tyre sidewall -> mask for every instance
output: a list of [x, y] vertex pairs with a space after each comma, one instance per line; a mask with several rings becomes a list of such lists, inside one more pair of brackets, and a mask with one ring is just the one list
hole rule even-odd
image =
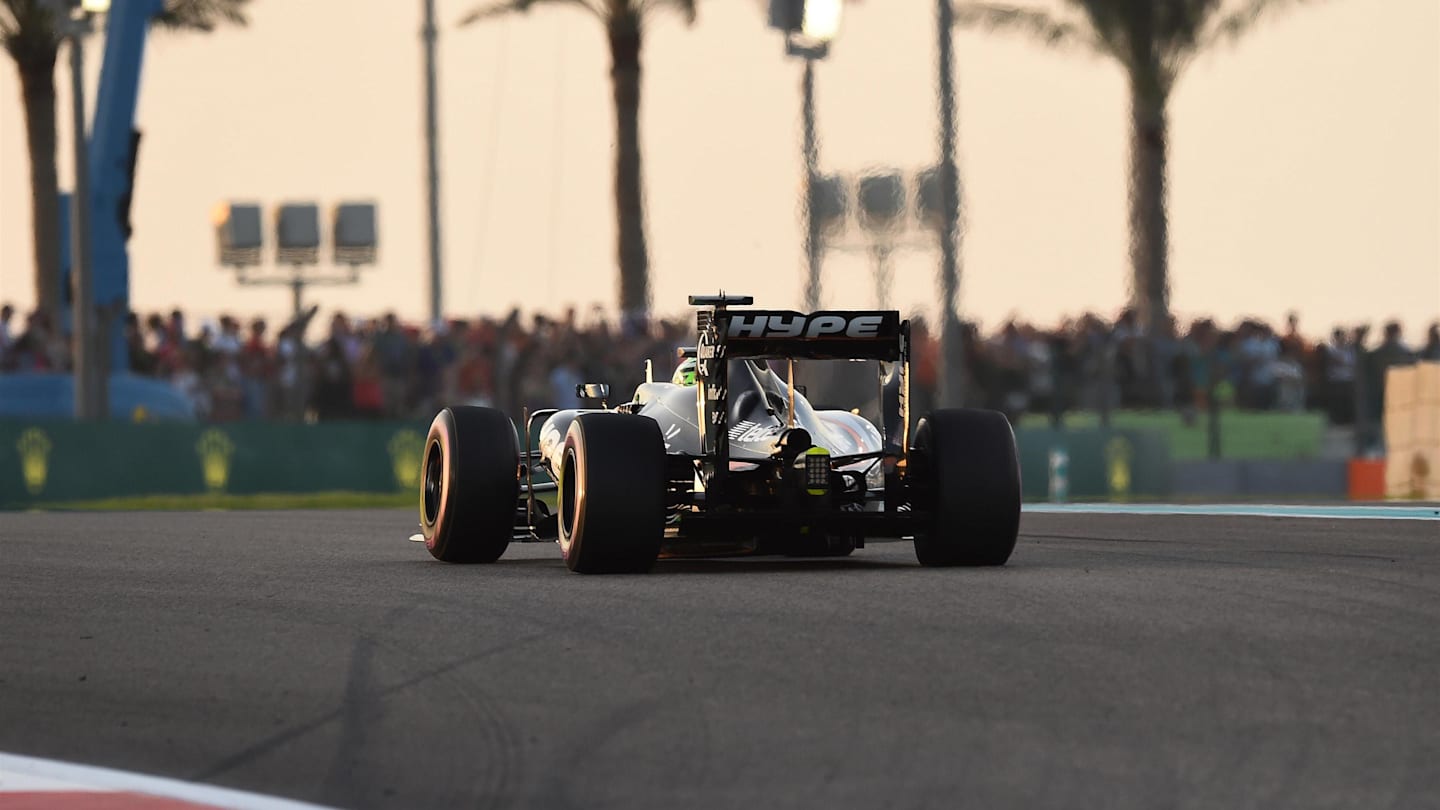
[[[422, 454], [420, 520], [426, 547], [434, 557], [449, 562], [494, 562], [504, 553], [512, 536], [519, 495], [519, 447], [513, 424], [503, 413], [490, 408], [458, 407], [443, 409], [433, 421]], [[427, 490], [438, 465], [439, 500], [433, 513], [426, 501]], [[441, 455], [437, 466], [432, 462], [435, 453]]]
[[930, 513], [929, 530], [915, 538], [916, 555], [923, 565], [1004, 565], [1013, 552], [1018, 533], [1021, 499], [1021, 485], [1018, 454], [1014, 433], [1008, 419], [1001, 412], [969, 409], [950, 409], [933, 412], [916, 427], [917, 504]]
[[582, 432], [576, 428], [578, 420], [572, 423], [566, 434], [562, 455], [562, 469], [557, 479], [559, 486], [557, 505], [558, 519], [557, 523], [558, 539], [563, 559], [571, 570], [575, 570], [579, 561], [583, 543], [585, 498], [588, 468]]
[[558, 534], [563, 557], [569, 570], [585, 573], [641, 572], [653, 566], [663, 541], [666, 507], [666, 461], [664, 443], [658, 424], [647, 416], [607, 413], [580, 414], [570, 426], [566, 435], [560, 479]]

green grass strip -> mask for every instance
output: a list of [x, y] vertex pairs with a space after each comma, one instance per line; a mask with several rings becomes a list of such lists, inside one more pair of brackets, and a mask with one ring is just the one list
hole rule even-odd
[[89, 500], [46, 503], [25, 507], [31, 511], [140, 511], [269, 510], [389, 508], [409, 508], [418, 510], [419, 493], [385, 493], [333, 491], [309, 493], [204, 494], [132, 496]]
[[[130, 496], [89, 500], [49, 502], [22, 507], [25, 511], [206, 511], [364, 509], [388, 509], [401, 508], [419, 511], [419, 493], [389, 493], [331, 491], [310, 493], [200, 494]], [[537, 495], [537, 501], [542, 501], [553, 510], [556, 504], [553, 491]]]

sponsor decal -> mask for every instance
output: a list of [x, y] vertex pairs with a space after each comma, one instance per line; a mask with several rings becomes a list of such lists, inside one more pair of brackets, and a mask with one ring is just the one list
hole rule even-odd
[[742, 420], [731, 427], [728, 434], [731, 441], [745, 443], [761, 442], [767, 439], [772, 439], [779, 436], [783, 429], [777, 425], [764, 425], [748, 420]]
[[749, 314], [736, 312], [729, 316], [727, 334], [729, 338], [755, 338], [810, 339], [823, 337], [872, 338], [880, 337], [880, 330], [885, 320], [884, 314], [868, 314], [845, 315], [831, 313], [819, 313], [811, 315], [796, 313], [761, 313]]
[[717, 375], [721, 366], [717, 361], [724, 357], [724, 346], [718, 343], [718, 336], [713, 329], [705, 329], [699, 336], [697, 344], [697, 374], [703, 380], [708, 380]]
[[38, 495], [44, 490], [48, 477], [48, 459], [52, 444], [45, 432], [38, 428], [30, 428], [22, 432], [16, 446], [20, 457], [23, 477], [27, 489], [31, 495]]
[[424, 446], [424, 438], [416, 431], [407, 429], [399, 431], [393, 435], [387, 446], [392, 465], [392, 470], [398, 489], [402, 491], [410, 491], [419, 487], [422, 468], [422, 461]]
[[234, 444], [225, 433], [217, 429], [209, 429], [202, 434], [196, 445], [196, 449], [201, 461], [203, 477], [207, 488], [210, 492], [223, 492], [227, 487], [231, 461], [235, 448]]
[[557, 448], [563, 443], [564, 438], [556, 425], [550, 424], [543, 432], [539, 439], [539, 444], [542, 451], [548, 452], [548, 448]]

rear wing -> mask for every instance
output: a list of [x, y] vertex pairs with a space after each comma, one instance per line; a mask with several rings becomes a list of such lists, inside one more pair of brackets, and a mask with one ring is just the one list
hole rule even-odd
[[908, 352], [908, 324], [896, 310], [839, 310], [805, 313], [789, 310], [729, 309], [733, 305], [746, 306], [754, 303], [751, 296], [689, 296], [690, 305], [708, 307], [697, 314], [697, 329], [700, 337], [699, 358], [724, 356], [733, 359], [847, 359], [894, 362], [904, 359]]
[[895, 361], [900, 359], [903, 348], [902, 322], [897, 311], [824, 311], [808, 314], [786, 310], [718, 310], [713, 315], [719, 342], [726, 347], [726, 356], [732, 359], [760, 358], [773, 359], [843, 359]]
[[[893, 367], [881, 366], [882, 402], [893, 398], [895, 406], [882, 409], [883, 422], [880, 428], [888, 449], [903, 457], [908, 448], [909, 405], [908, 401], [909, 325], [896, 310], [840, 310], [805, 313], [789, 310], [731, 309], [753, 305], [753, 297], [722, 295], [689, 297], [690, 306], [703, 307], [697, 314], [697, 377], [700, 412], [699, 427], [702, 451], [713, 460], [705, 464], [708, 482], [712, 485], [722, 482], [728, 470], [729, 452], [728, 359], [828, 360], [876, 360]], [[793, 361], [789, 370], [790, 398], [794, 399]]]

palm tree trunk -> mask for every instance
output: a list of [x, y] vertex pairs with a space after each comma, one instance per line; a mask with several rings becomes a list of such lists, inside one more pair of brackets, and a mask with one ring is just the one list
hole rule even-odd
[[1131, 146], [1130, 218], [1132, 274], [1131, 285], [1132, 303], [1142, 324], [1151, 330], [1169, 316], [1168, 254], [1168, 227], [1166, 207], [1167, 146], [1168, 142], [1167, 111], [1168, 94], [1154, 82], [1131, 77], [1132, 125]]
[[30, 167], [30, 180], [32, 192], [32, 225], [36, 308], [48, 317], [51, 329], [58, 329], [60, 321], [59, 213], [57, 167], [56, 91], [54, 73], [58, 47], [28, 51], [23, 59], [17, 56], [17, 66], [20, 74]]
[[649, 314], [650, 302], [639, 130], [639, 114], [641, 91], [640, 55], [642, 40], [638, 21], [610, 25], [609, 38], [612, 61], [611, 78], [616, 120], [615, 199], [618, 230], [618, 250], [620, 307], [625, 320], [644, 320]]

